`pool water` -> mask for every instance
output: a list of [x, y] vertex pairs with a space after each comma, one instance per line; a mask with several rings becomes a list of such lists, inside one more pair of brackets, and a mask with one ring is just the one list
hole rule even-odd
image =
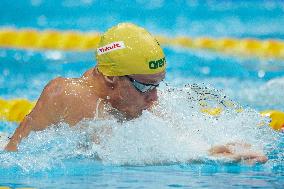
[[[284, 61], [229, 56], [224, 54], [168, 47], [164, 47], [168, 64], [166, 80], [159, 89], [160, 105], [151, 112], [145, 111], [140, 118], [124, 123], [118, 123], [114, 119], [104, 120], [84, 120], [71, 130], [67, 124], [61, 123], [54, 127], [42, 132], [33, 133], [21, 143], [18, 153], [10, 153], [0, 150], [0, 186], [46, 188], [226, 188], [284, 188], [284, 146], [283, 133], [278, 133], [267, 127], [269, 120], [261, 117], [257, 112], [268, 109], [284, 110]], [[222, 37], [250, 37], [262, 39], [274, 38], [284, 40], [284, 4], [279, 1], [241, 1], [237, 3], [229, 1], [185, 1], [141, 0], [125, 2], [119, 1], [66, 0], [62, 1], [45, 1], [41, 0], [21, 1], [13, 4], [5, 0], [0, 2], [1, 15], [0, 20], [0, 27], [30, 28], [45, 29], [53, 28], [61, 30], [72, 29], [83, 31], [103, 31], [120, 22], [132, 22], [147, 28], [152, 34], [162, 34], [170, 37], [182, 35], [193, 37], [199, 36]], [[95, 65], [94, 52], [37, 51], [13, 49], [0, 49], [0, 97], [5, 99], [20, 98], [36, 100], [49, 80], [58, 76], [69, 77], [78, 77], [85, 71]], [[232, 141], [244, 141], [252, 144], [255, 150], [263, 150], [270, 160], [264, 165], [248, 165], [241, 163], [233, 163], [228, 160], [210, 157], [206, 152], [212, 145], [223, 144]], [[233, 101], [236, 107], [227, 107], [218, 118], [199, 113], [199, 101], [207, 91], [215, 96], [207, 96], [206, 104], [215, 108], [221, 106], [220, 100]], [[110, 126], [113, 131], [111, 138], [102, 136], [102, 145], [93, 144], [89, 139], [94, 130]], [[0, 131], [11, 135], [17, 127], [16, 123], [1, 121]], [[194, 82], [201, 88], [202, 95], [195, 93]], [[243, 112], [237, 113], [236, 108], [242, 107]], [[163, 117], [157, 115], [157, 112], [162, 113]], [[267, 126], [258, 127], [261, 123]]]

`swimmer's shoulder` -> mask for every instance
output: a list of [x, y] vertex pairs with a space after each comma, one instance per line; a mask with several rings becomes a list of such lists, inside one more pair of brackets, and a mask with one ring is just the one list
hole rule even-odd
[[44, 88], [36, 104], [36, 109], [43, 109], [51, 104], [57, 104], [55, 103], [61, 101], [61, 97], [63, 96], [66, 86], [66, 78], [59, 77], [49, 81], [49, 82]]
[[[93, 67], [92, 69], [90, 69], [83, 74], [81, 78], [70, 78], [58, 77], [51, 80], [45, 87], [43, 91], [43, 93], [48, 94], [49, 97], [58, 96], [56, 97], [62, 96], [66, 96], [66, 93], [71, 95], [72, 97], [72, 94], [77, 95], [74, 91], [78, 93], [89, 93], [90, 90], [88, 84], [88, 78], [90, 78], [94, 69]], [[73, 90], [73, 94], [72, 92]]]
[[47, 87], [52, 86], [56, 86], [54, 85], [58, 86], [62, 85], [66, 82], [67, 78], [59, 77], [57, 77], [49, 81], [49, 83], [45, 86]]
[[67, 84], [67, 79], [62, 77], [58, 77], [54, 79], [49, 82], [45, 87], [43, 91], [42, 95], [47, 95], [49, 97], [59, 96], [63, 93], [66, 88]]
[[72, 96], [72, 94], [78, 94], [85, 90], [86, 86], [86, 80], [83, 78], [69, 78], [57, 77], [49, 82], [46, 86], [44, 90], [48, 92], [51, 95], [64, 95], [68, 94]]
[[86, 78], [91, 77], [95, 68], [92, 68], [88, 70], [82, 75], [82, 78]]
[[[76, 104], [77, 107], [79, 103], [80, 103], [82, 107], [87, 106], [93, 106], [96, 101], [98, 97], [93, 89], [89, 84], [89, 83], [88, 79], [87, 79], [83, 77], [79, 78], [56, 78], [54, 82], [54, 84], [50, 84], [53, 86], [52, 92], [62, 101], [64, 101], [70, 105], [75, 104]], [[58, 88], [58, 90], [55, 89]]]

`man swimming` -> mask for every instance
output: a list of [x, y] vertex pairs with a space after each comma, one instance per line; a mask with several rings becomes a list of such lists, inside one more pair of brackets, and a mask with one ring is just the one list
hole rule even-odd
[[[144, 29], [135, 25], [128, 23], [122, 23], [110, 29], [102, 35], [96, 54], [97, 66], [89, 70], [80, 78], [57, 78], [51, 81], [44, 89], [34, 108], [29, 115], [27, 115], [16, 130], [5, 149], [8, 151], [16, 151], [21, 140], [29, 135], [31, 131], [38, 131], [43, 130], [52, 125], [55, 125], [60, 122], [65, 122], [72, 126], [76, 125], [80, 121], [84, 119], [104, 118], [109, 114], [119, 114], [119, 119], [129, 120], [137, 117], [141, 115], [143, 110], [151, 108], [158, 99], [157, 92], [157, 88], [159, 84], [165, 77], [166, 60], [162, 49], [156, 39], [148, 32]], [[250, 146], [236, 143], [229, 144], [213, 147], [209, 152], [211, 155], [228, 157], [235, 160], [246, 159], [257, 162], [265, 162], [267, 159], [263, 154], [250, 151]], [[115, 111], [104, 111], [104, 104], [109, 104]], [[240, 147], [245, 150], [241, 153], [235, 149]]]

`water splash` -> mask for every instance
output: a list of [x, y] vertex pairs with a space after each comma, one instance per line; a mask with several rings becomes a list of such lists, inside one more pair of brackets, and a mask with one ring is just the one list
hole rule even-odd
[[[64, 167], [64, 161], [73, 158], [86, 158], [95, 161], [99, 160], [105, 164], [126, 165], [138, 165], [178, 163], [185, 163], [195, 161], [205, 162], [209, 160], [215, 160], [215, 158], [210, 157], [207, 152], [212, 145], [223, 144], [230, 142], [244, 142], [252, 144], [254, 149], [261, 150], [265, 147], [266, 153], [272, 149], [277, 149], [277, 142], [280, 136], [269, 128], [264, 126], [260, 127], [259, 124], [268, 124], [268, 120], [260, 116], [255, 110], [247, 108], [242, 108], [242, 111], [235, 111], [241, 107], [238, 104], [231, 101], [221, 92], [205, 86], [187, 85], [179, 88], [175, 88], [167, 86], [159, 92], [160, 99], [158, 105], [150, 111], [144, 111], [141, 117], [127, 122], [119, 122], [113, 118], [106, 120], [84, 120], [78, 123], [76, 127], [69, 127], [67, 124], [61, 123], [44, 131], [34, 132], [26, 139], [22, 142], [17, 153], [0, 152], [0, 167], [19, 167], [25, 171], [36, 171], [49, 170], [55, 167]], [[207, 107], [221, 107], [223, 111], [217, 116], [213, 116], [201, 113], [199, 108], [204, 107], [204, 101]], [[233, 105], [225, 107], [224, 102], [231, 102]], [[94, 138], [100, 138], [99, 142], [94, 142]], [[276, 158], [282, 159], [281, 155]]]

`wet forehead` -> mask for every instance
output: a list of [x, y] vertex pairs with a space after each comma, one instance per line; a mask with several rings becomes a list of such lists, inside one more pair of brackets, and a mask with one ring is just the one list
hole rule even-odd
[[165, 77], [165, 72], [159, 72], [161, 73], [153, 74], [146, 75], [140, 74], [134, 75], [130, 75], [130, 77], [140, 82], [145, 83], [150, 83], [155, 84], [161, 82]]

